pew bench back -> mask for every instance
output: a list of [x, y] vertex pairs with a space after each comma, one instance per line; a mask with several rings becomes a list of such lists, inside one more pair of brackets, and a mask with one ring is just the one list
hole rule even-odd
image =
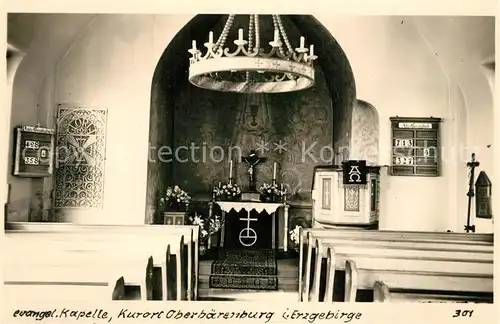
[[[453, 251], [455, 259], [467, 260], [460, 265], [465, 266], [471, 262], [483, 263], [483, 272], [489, 273], [492, 268], [493, 252], [493, 234], [477, 234], [455, 233], [383, 231], [374, 231], [355, 229], [307, 229], [299, 228], [299, 301], [303, 300], [311, 286], [311, 275], [314, 257], [313, 251], [316, 240], [338, 248], [336, 252], [341, 256], [351, 253], [357, 253], [361, 259], [365, 253], [363, 264], [377, 262], [371, 256], [379, 254], [379, 259], [388, 256], [399, 256], [399, 260], [404, 256], [411, 258], [427, 253], [437, 257], [446, 259], [449, 255], [449, 251]], [[345, 259], [337, 257], [336, 262], [339, 269], [343, 269]], [[322, 249], [322, 258], [326, 258], [327, 249]], [[364, 253], [358, 251], [366, 249]], [[415, 248], [420, 251], [414, 252]]]
[[[170, 243], [172, 255], [180, 258], [178, 265], [186, 273], [184, 282], [188, 289], [187, 293], [188, 299], [194, 298], [196, 293], [192, 286], [197, 280], [197, 265], [193, 263], [197, 258], [197, 245], [192, 244], [197, 242], [199, 226], [126, 226], [55, 224], [35, 224], [31, 223], [26, 226], [17, 226], [14, 230], [6, 231], [6, 242], [11, 248], [5, 256], [4, 277], [4, 283], [13, 285], [19, 284], [51, 282], [65, 284], [71, 283], [82, 284], [94, 284], [99, 286], [110, 283], [110, 278], [117, 279], [120, 269], [132, 269], [152, 256], [156, 266], [161, 266], [165, 262], [166, 248]], [[181, 246], [180, 239], [187, 238]], [[96, 264], [102, 265], [96, 268]]]
[[[321, 258], [315, 265], [313, 276], [314, 283], [311, 292], [311, 299], [315, 301], [321, 300], [319, 294], [321, 285], [326, 285], [324, 301], [332, 301], [333, 279], [340, 264], [345, 263], [345, 292], [344, 299], [347, 303], [356, 301], [356, 293], [358, 289], [372, 290], [376, 282], [379, 281], [398, 290], [426, 292], [424, 297], [430, 300], [450, 300], [451, 296], [456, 300], [487, 300], [492, 299], [493, 289], [493, 276], [491, 267], [486, 273], [462, 272], [455, 261], [451, 259], [438, 261], [428, 256], [421, 256], [420, 258], [398, 264], [398, 257], [392, 259], [382, 258], [377, 262], [367, 263], [364, 268], [358, 266], [358, 259], [354, 256], [343, 256], [336, 253], [334, 246], [323, 246], [326, 251], [326, 278], [323, 283], [317, 274], [321, 274], [322, 266]], [[442, 271], [432, 271], [427, 265], [432, 264]], [[376, 293], [380, 296], [382, 289]], [[414, 292], [411, 296], [418, 296]], [[434, 299], [429, 299], [431, 295]]]

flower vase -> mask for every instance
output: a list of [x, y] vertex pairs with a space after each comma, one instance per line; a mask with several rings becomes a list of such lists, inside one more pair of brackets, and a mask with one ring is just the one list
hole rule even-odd
[[202, 256], [206, 256], [208, 253], [208, 245], [206, 241], [202, 241], [204, 242], [200, 242], [199, 249], [199, 255]]
[[186, 213], [185, 212], [181, 212], [175, 211], [176, 212], [170, 211], [171, 212], [166, 211], [168, 212], [164, 212], [164, 222], [162, 222], [166, 225], [185, 225], [185, 217]]
[[261, 200], [264, 202], [269, 203], [271, 203], [275, 201], [274, 196], [275, 195], [264, 195]]
[[225, 200], [228, 201], [236, 201], [238, 200], [238, 196], [229, 195], [225, 195]]

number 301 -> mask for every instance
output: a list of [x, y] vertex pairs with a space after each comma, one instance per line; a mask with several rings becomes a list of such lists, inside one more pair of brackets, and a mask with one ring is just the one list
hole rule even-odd
[[454, 313], [453, 317], [472, 317], [473, 313], [473, 310], [455, 310], [455, 315]]

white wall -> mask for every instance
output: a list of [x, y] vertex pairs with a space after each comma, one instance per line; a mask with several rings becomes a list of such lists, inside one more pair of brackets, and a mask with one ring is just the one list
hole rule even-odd
[[[350, 61], [356, 79], [357, 97], [375, 106], [379, 113], [380, 135], [380, 165], [389, 165], [391, 157], [390, 117], [397, 115], [407, 117], [443, 117], [441, 137], [442, 143], [442, 176], [435, 178], [387, 176], [387, 168], [383, 168], [380, 225], [381, 229], [422, 230], [441, 231], [445, 230], [462, 231], [467, 216], [467, 174], [466, 163], [470, 158], [470, 153], [475, 152], [481, 162], [481, 168], [492, 174], [492, 152], [486, 148], [487, 142], [492, 142], [493, 120], [493, 109], [492, 96], [488, 89], [487, 79], [481, 69], [481, 61], [494, 53], [494, 24], [491, 19], [476, 17], [471, 19], [458, 17], [394, 17], [390, 18], [376, 17], [340, 17], [318, 16], [319, 20], [326, 26], [341, 45]], [[491, 220], [476, 220], [478, 231], [489, 232], [493, 230]]]
[[[2, 130], [2, 140], [1, 145], [5, 152], [8, 152], [10, 136], [11, 122], [11, 110], [7, 108], [10, 107], [12, 103], [12, 92], [14, 80], [19, 66], [23, 59], [25, 54], [15, 47], [7, 43], [7, 49], [11, 53], [11, 57], [7, 61], [5, 66], [6, 82], [7, 82], [4, 94], [7, 100], [6, 101], [5, 106], [2, 110], [1, 123], [0, 130]], [[11, 158], [7, 159], [3, 158], [0, 162], [0, 183], [2, 187], [0, 189], [0, 202], [2, 206], [7, 202], [8, 196], [8, 187], [7, 183], [8, 173], [10, 169]], [[2, 71], [3, 73], [3, 66]]]
[[[381, 214], [381, 228], [462, 231], [466, 212], [461, 204], [465, 199], [466, 170], [462, 162], [454, 161], [461, 144], [482, 146], [491, 140], [492, 119], [487, 115], [476, 116], [478, 101], [483, 112], [492, 113], [491, 93], [486, 99], [481, 92], [484, 84], [482, 74], [474, 74], [476, 61], [482, 55], [492, 56], [491, 39], [487, 38], [471, 47], [467, 44], [479, 30], [486, 31], [478, 16], [472, 25], [466, 21], [465, 28], [456, 28], [465, 24], [443, 18], [426, 21], [425, 18], [350, 17], [319, 15], [317, 19], [327, 27], [343, 48], [350, 61], [355, 75], [358, 98], [368, 102], [377, 108], [379, 114], [380, 134], [380, 164], [387, 165], [390, 160], [390, 128], [389, 117], [397, 115], [419, 117], [432, 116], [444, 118], [442, 138], [445, 149], [443, 177], [433, 178], [384, 177], [382, 181]], [[52, 105], [50, 97], [44, 91], [50, 92], [51, 84], [55, 84], [54, 103], [71, 103], [83, 106], [108, 109], [107, 150], [106, 158], [104, 208], [99, 211], [71, 213], [69, 219], [76, 222], [95, 223], [144, 223], [149, 124], [150, 90], [154, 69], [162, 53], [172, 38], [192, 16], [150, 15], [99, 15], [59, 63], [54, 76], [46, 75], [37, 99], [46, 105]], [[478, 157], [487, 171], [492, 167], [492, 156], [482, 151]], [[456, 55], [475, 58], [466, 62], [467, 68], [457, 69]], [[447, 26], [430, 41], [427, 37], [442, 25]], [[481, 132], [482, 136], [472, 136], [473, 132]], [[451, 37], [455, 40], [447, 43], [443, 41]], [[442, 48], [436, 49], [436, 43], [441, 43]]]
[[102, 15], [97, 18], [82, 38], [71, 49], [57, 69], [57, 80], [56, 103], [66, 103], [108, 110], [103, 210], [66, 211], [68, 220], [81, 223], [119, 223], [140, 224], [144, 223], [147, 169], [151, 83], [154, 70], [163, 51], [179, 29], [191, 18], [186, 16], [121, 15]]
[[26, 125], [33, 126], [39, 123], [43, 127], [53, 128], [55, 124], [53, 117], [54, 112], [55, 70], [57, 65], [70, 45], [85, 28], [94, 15], [24, 14], [9, 15], [8, 41], [19, 47], [25, 55], [17, 70], [12, 87], [12, 98], [8, 148], [9, 163], [7, 173], [7, 181], [11, 186], [9, 221], [27, 221], [31, 202], [36, 192], [51, 189], [51, 178], [24, 178], [12, 176], [12, 169], [11, 160], [13, 145], [13, 127]]

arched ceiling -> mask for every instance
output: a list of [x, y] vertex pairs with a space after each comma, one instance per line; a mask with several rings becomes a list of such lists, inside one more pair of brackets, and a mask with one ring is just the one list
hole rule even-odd
[[56, 67], [59, 62], [68, 51], [72, 43], [84, 32], [86, 27], [92, 22], [96, 15], [92, 14], [53, 14], [31, 13], [8, 13], [7, 42], [25, 54], [19, 69], [28, 73], [16, 73], [16, 79], [22, 78], [21, 82], [25, 88], [36, 89], [47, 73], [48, 69]]
[[[493, 17], [474, 17], [452, 16], [448, 17], [434, 16], [411, 17], [412, 22], [424, 38], [428, 40], [433, 47], [441, 53], [454, 57], [458, 62], [463, 58], [471, 58], [478, 61], [484, 61], [494, 56], [494, 47], [495, 21]], [[50, 42], [50, 50], [56, 53], [65, 53], [75, 38], [84, 31], [87, 25], [95, 16], [94, 14], [54, 14], [32, 13], [8, 13], [8, 19], [7, 38], [8, 42], [23, 51], [34, 50], [39, 50]], [[454, 49], [461, 44], [459, 51], [454, 50], [453, 53], [446, 53], [451, 41]], [[32, 48], [36, 45], [41, 48]]]
[[[32, 13], [9, 13], [8, 18], [7, 39], [9, 43], [27, 54], [25, 60], [30, 60], [30, 74], [39, 78], [38, 83], [43, 77], [47, 66], [56, 66], [78, 36], [82, 34], [95, 17], [95, 14], [54, 14]], [[489, 60], [494, 57], [495, 39], [495, 21], [493, 17], [460, 17], [418, 16], [411, 18], [411, 22], [431, 49], [439, 53], [439, 61], [446, 69], [450, 70], [450, 74], [457, 73], [464, 61], [482, 64]]]

